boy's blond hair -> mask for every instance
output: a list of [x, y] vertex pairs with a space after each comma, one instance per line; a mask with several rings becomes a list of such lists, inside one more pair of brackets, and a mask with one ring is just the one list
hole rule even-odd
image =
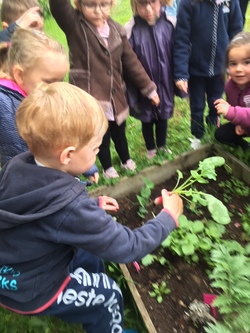
[[[15, 31], [11, 40], [11, 45], [8, 52], [8, 57], [6, 67], [6, 71], [13, 79], [13, 72], [12, 72], [14, 65], [20, 65], [24, 71], [28, 72], [28, 71], [33, 69], [40, 64], [41, 61], [46, 62], [46, 57], [49, 56], [48, 52], [53, 52], [56, 54], [64, 55], [67, 62], [68, 60], [67, 53], [63, 46], [58, 42], [54, 40], [43, 34], [38, 33], [33, 31], [19, 28]], [[0, 74], [0, 77], [4, 76]]]
[[43, 83], [24, 99], [17, 110], [16, 117], [17, 127], [20, 135], [26, 142], [31, 152], [35, 156], [51, 157], [55, 155], [57, 151], [73, 145], [77, 149], [81, 148], [90, 142], [94, 136], [103, 136], [107, 129], [107, 119], [98, 101], [80, 88], [65, 82], [58, 82], [49, 84]]
[[[137, 0], [130, 0], [130, 3], [133, 15], [136, 15], [134, 16], [138, 15], [137, 6]], [[172, 6], [173, 4], [173, 0], [160, 0], [161, 4], [163, 5], [167, 5]]]
[[9, 24], [16, 21], [19, 17], [20, 17], [29, 9], [33, 7], [38, 6], [40, 7], [39, 2], [36, 0], [2, 0], [1, 11], [1, 21]]

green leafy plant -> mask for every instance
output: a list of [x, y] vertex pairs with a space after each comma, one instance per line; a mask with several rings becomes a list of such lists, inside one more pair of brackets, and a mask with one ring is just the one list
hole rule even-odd
[[169, 263], [169, 261], [164, 257], [163, 253], [164, 249], [160, 247], [157, 254], [149, 254], [142, 258], [141, 262], [143, 265], [144, 266], [148, 266], [150, 265], [154, 262], [158, 262], [163, 266], [168, 265]]
[[227, 209], [225, 205], [219, 200], [212, 195], [201, 191], [199, 191], [192, 187], [194, 183], [206, 184], [211, 180], [216, 180], [216, 173], [215, 168], [224, 165], [225, 161], [223, 157], [218, 156], [214, 156], [205, 159], [199, 162], [198, 169], [190, 171], [190, 175], [186, 181], [179, 185], [180, 181], [183, 177], [183, 173], [179, 170], [177, 170], [178, 179], [175, 188], [170, 192], [178, 194], [184, 198], [189, 202], [193, 204], [197, 203], [197, 202], [203, 206], [207, 206], [208, 209], [211, 214], [212, 218], [217, 222], [221, 224], [228, 224], [230, 221], [230, 217]]
[[164, 295], [168, 295], [171, 291], [167, 286], [167, 283], [164, 281], [162, 281], [160, 285], [156, 283], [152, 283], [153, 291], [149, 292], [150, 297], [155, 297], [158, 303], [162, 303], [163, 301], [163, 297]]
[[142, 187], [139, 195], [136, 195], [137, 199], [139, 203], [139, 208], [137, 214], [143, 219], [148, 212], [148, 211], [146, 207], [148, 206], [151, 194], [151, 191], [154, 187], [154, 183], [144, 177], [143, 180], [145, 185]]
[[250, 239], [250, 204], [246, 204], [248, 205], [245, 205], [245, 209], [241, 216], [242, 220], [242, 227], [245, 233], [244, 238], [249, 241]]
[[225, 241], [224, 244], [219, 244], [216, 248], [211, 251], [211, 259], [215, 266], [209, 277], [212, 281], [211, 286], [219, 289], [221, 292], [212, 304], [217, 307], [223, 318], [223, 324], [233, 332], [250, 333], [250, 325], [249, 318], [246, 322], [241, 319], [246, 317], [246, 313], [249, 317], [250, 309], [250, 258], [246, 256], [246, 251], [240, 244], [235, 241]]
[[247, 186], [242, 181], [238, 179], [233, 176], [231, 176], [230, 180], [222, 181], [218, 184], [220, 186], [219, 187], [223, 188], [224, 193], [223, 194], [225, 202], [230, 202], [232, 198], [232, 196], [236, 194], [236, 195], [244, 197], [248, 197], [250, 193], [250, 191], [249, 187], [245, 187]]
[[188, 220], [186, 216], [182, 215], [179, 219], [179, 227], [172, 232], [162, 243], [162, 247], [168, 247], [171, 251], [184, 258], [188, 263], [195, 262], [199, 262], [199, 253], [202, 254], [204, 260], [206, 260], [209, 264], [210, 251], [213, 247], [215, 242], [219, 243], [225, 231], [225, 227], [211, 220], [207, 220], [201, 221], [197, 220], [193, 221]]

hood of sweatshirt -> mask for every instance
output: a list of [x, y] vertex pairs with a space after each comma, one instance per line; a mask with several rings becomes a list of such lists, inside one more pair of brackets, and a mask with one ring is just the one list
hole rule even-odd
[[72, 201], [81, 193], [86, 190], [86, 184], [79, 181], [73, 176], [55, 169], [50, 169], [43, 167], [37, 166], [32, 155], [28, 151], [15, 157], [8, 163], [4, 166], [0, 174], [0, 230], [10, 229], [22, 224], [31, 222], [54, 213]]

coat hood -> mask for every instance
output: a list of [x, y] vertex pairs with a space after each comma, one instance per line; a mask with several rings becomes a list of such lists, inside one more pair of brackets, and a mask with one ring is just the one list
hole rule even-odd
[[[81, 192], [85, 191], [86, 185], [70, 175], [55, 169], [50, 169], [50, 173], [46, 172], [48, 168], [41, 167], [36, 165], [33, 157], [28, 151], [13, 158], [10, 162], [5, 165], [0, 174], [0, 230], [10, 229], [22, 224], [31, 222], [56, 212], [76, 198]], [[19, 184], [18, 188], [15, 183]]]

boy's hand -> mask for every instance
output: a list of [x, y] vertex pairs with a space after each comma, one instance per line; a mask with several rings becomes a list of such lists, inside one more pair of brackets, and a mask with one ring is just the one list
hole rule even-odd
[[151, 99], [151, 103], [156, 106], [158, 106], [160, 103], [160, 99], [158, 94], [156, 92], [156, 95]]
[[43, 18], [39, 15], [38, 11], [41, 9], [37, 6], [35, 7], [33, 7], [26, 11], [16, 22], [17, 25], [24, 29], [30, 28], [34, 28], [41, 31], [43, 30]]
[[116, 200], [110, 197], [106, 196], [100, 196], [99, 199], [99, 207], [103, 208], [104, 210], [111, 211], [117, 211], [119, 208], [119, 206]]
[[89, 179], [89, 180], [96, 184], [98, 183], [99, 179], [99, 173], [97, 172], [87, 178]]
[[226, 116], [231, 105], [229, 103], [222, 99], [217, 99], [214, 103], [216, 109], [218, 114], [223, 114], [221, 115]]
[[180, 80], [179, 80], [175, 82], [177, 88], [187, 94], [188, 94], [188, 81]]
[[176, 194], [172, 194], [165, 189], [164, 188], [161, 192], [162, 196], [155, 199], [154, 202], [156, 204], [163, 204], [163, 208], [167, 209], [176, 219], [177, 220], [179, 216], [183, 213], [183, 202], [181, 198]]

